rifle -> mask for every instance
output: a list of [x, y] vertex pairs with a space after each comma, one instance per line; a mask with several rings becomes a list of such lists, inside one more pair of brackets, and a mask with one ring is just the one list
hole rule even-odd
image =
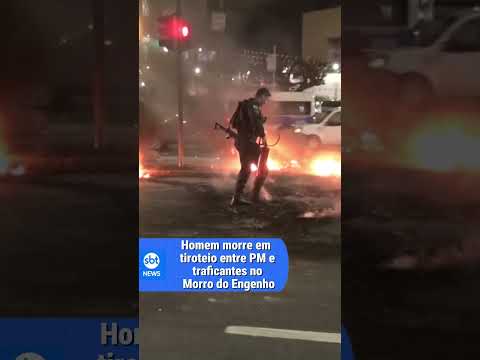
[[[230, 139], [231, 138], [237, 141], [238, 137], [238, 133], [233, 130], [222, 125], [217, 122], [216, 122], [214, 126], [214, 130], [216, 130], [220, 129], [221, 130], [227, 134], [226, 139]], [[273, 147], [277, 145], [279, 143], [280, 139], [280, 134], [278, 134], [277, 139], [274, 144], [266, 144], [268, 143], [262, 144], [266, 147]]]
[[[266, 177], [268, 173], [267, 163], [269, 155], [269, 148], [267, 144], [261, 144], [260, 151], [258, 163], [256, 164], [258, 168], [258, 175], [262, 177]], [[238, 133], [233, 130], [222, 125], [216, 122], [214, 126], [214, 130], [221, 130], [227, 134], [227, 139], [233, 138], [236, 142], [238, 139]], [[278, 144], [278, 139], [277, 142]]]
[[214, 130], [218, 130], [219, 129], [226, 133], [227, 134], [226, 138], [228, 139], [232, 138], [237, 141], [238, 135], [239, 134], [230, 128], [227, 128], [217, 122], [216, 122], [214, 126]]

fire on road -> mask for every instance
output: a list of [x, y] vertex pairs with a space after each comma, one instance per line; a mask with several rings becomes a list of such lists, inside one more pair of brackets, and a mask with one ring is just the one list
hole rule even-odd
[[[341, 178], [341, 156], [339, 152], [337, 153], [329, 152], [331, 153], [320, 154], [306, 161], [302, 162], [295, 159], [285, 160], [272, 156], [268, 159], [267, 166], [271, 173], [283, 173], [291, 175], [309, 175], [328, 178]], [[225, 173], [238, 172], [240, 165], [238, 159], [231, 157], [224, 159], [217, 157], [215, 162], [222, 162], [219, 166], [216, 164], [210, 166], [210, 169], [219, 171]], [[153, 175], [153, 169], [149, 169], [144, 160], [144, 156], [140, 153], [139, 158], [139, 179], [150, 179]], [[251, 164], [251, 171], [255, 173], [258, 169], [256, 164]]]

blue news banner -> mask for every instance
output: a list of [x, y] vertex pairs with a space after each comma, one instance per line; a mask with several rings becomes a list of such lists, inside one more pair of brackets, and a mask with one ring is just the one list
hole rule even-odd
[[286, 285], [288, 277], [288, 254], [286, 246], [281, 239], [273, 238], [141, 238], [139, 246], [139, 292], [281, 292]]
[[92, 318], [88, 319], [74, 318], [5, 318], [0, 320], [0, 360], [120, 360], [139, 360], [138, 331], [138, 318]]

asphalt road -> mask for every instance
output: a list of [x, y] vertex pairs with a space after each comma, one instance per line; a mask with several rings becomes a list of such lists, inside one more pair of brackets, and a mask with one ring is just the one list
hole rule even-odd
[[103, 174], [89, 175], [74, 174], [65, 175], [0, 179], [0, 208], [1, 228], [0, 269], [4, 291], [0, 303], [2, 316], [36, 316], [119, 315], [135, 316], [137, 310], [136, 263], [138, 218], [136, 180], [127, 174]]
[[[340, 359], [340, 344], [330, 338], [337, 339], [340, 331], [341, 274], [340, 251], [339, 184], [326, 179], [311, 177], [273, 175], [266, 187], [273, 200], [261, 206], [233, 211], [227, 205], [234, 182], [234, 175], [201, 176], [197, 175], [152, 178], [140, 184], [140, 223], [141, 235], [146, 237], [193, 236], [275, 236], [285, 239], [290, 255], [290, 270], [288, 283], [284, 292], [277, 294], [188, 294], [144, 293], [140, 298], [141, 359], [156, 359], [160, 356], [170, 359], [317, 359]], [[260, 330], [264, 336], [255, 337]]]
[[478, 177], [465, 174], [448, 174], [417, 171], [410, 169], [387, 168], [370, 166], [368, 172], [352, 171], [355, 164], [346, 164], [347, 172], [342, 190], [342, 199], [345, 209], [342, 215], [342, 321], [349, 331], [356, 358], [360, 360], [442, 359], [446, 360], [479, 358], [478, 335], [480, 292], [478, 288], [480, 249], [478, 245]]
[[[322, 336], [317, 335], [315, 341], [280, 338], [288, 332], [277, 333], [270, 331], [273, 337], [261, 337], [249, 336], [258, 328], [307, 331], [334, 334], [339, 333], [340, 323], [340, 293], [341, 269], [338, 255], [329, 254], [314, 260], [304, 260], [301, 255], [291, 258], [289, 282], [285, 290], [278, 294], [169, 294], [143, 293], [140, 298], [141, 359], [158, 359], [159, 355], [172, 360], [189, 359], [313, 359], [338, 360], [340, 356], [340, 347], [338, 343], [330, 343], [322, 341]], [[233, 326], [247, 327], [246, 335], [238, 335], [225, 333]]]

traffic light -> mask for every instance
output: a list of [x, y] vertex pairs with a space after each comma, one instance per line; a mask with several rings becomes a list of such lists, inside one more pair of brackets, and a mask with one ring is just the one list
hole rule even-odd
[[158, 38], [160, 47], [165, 47], [169, 49], [178, 50], [185, 50], [190, 46], [191, 30], [190, 24], [184, 19], [176, 16], [163, 16], [158, 19]]

